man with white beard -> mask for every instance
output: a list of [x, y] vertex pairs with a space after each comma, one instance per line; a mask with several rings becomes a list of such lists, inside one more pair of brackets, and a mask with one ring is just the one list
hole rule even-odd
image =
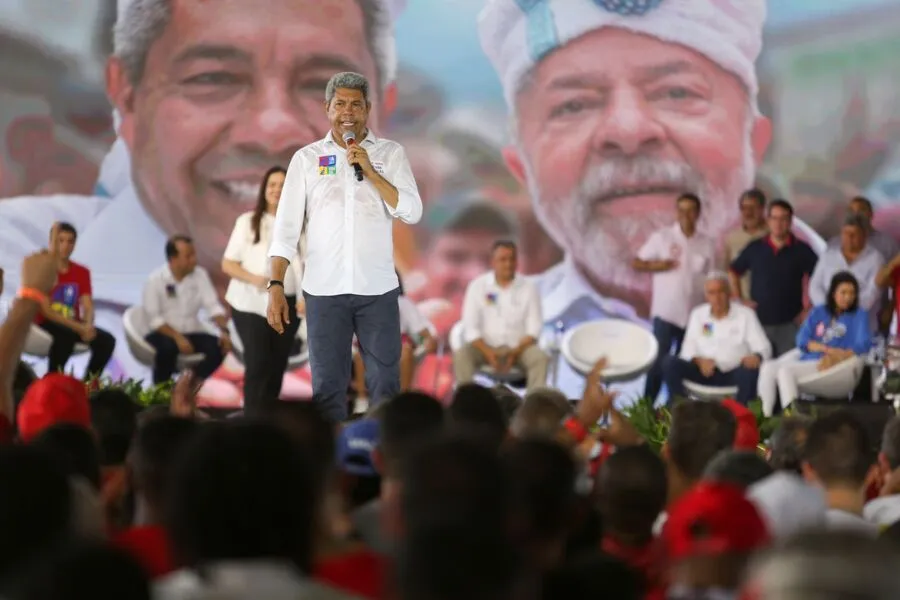
[[[751, 184], [771, 138], [771, 122], [759, 113], [757, 102], [758, 84], [754, 63], [760, 51], [766, 11], [765, 0], [489, 0], [478, 20], [483, 47], [499, 74], [513, 119], [514, 144], [504, 151], [510, 171], [529, 188], [535, 210], [548, 233], [567, 253], [565, 260], [539, 277], [546, 323], [566, 327], [597, 318], [623, 318], [645, 323], [650, 303], [650, 278], [631, 269], [631, 260], [654, 230], [671, 225], [671, 198], [690, 192], [703, 199], [700, 229], [718, 243], [738, 219], [733, 203]], [[561, 363], [558, 385], [575, 398], [584, 381]], [[623, 390], [639, 396], [640, 381]], [[804, 227], [805, 238], [818, 236]]]

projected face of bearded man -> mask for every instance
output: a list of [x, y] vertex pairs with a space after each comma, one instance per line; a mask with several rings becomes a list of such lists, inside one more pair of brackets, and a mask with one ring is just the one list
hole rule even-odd
[[628, 300], [640, 309], [649, 305], [650, 279], [631, 271], [630, 262], [652, 231], [673, 223], [672, 200], [683, 192], [694, 192], [704, 201], [700, 229], [718, 241], [739, 217], [734, 202], [753, 182], [755, 169], [770, 141], [770, 123], [756, 114], [741, 79], [692, 49], [633, 32], [610, 27], [592, 31], [553, 51], [529, 71], [516, 98], [516, 146], [506, 150], [506, 160], [512, 172], [529, 187], [534, 207], [548, 233], [571, 254], [581, 273], [603, 294]]

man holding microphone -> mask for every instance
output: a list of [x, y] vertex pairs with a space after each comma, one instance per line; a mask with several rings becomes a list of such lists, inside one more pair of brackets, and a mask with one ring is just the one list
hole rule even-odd
[[370, 106], [368, 80], [356, 73], [345, 72], [334, 75], [325, 88], [325, 110], [332, 128], [325, 137], [297, 151], [290, 162], [277, 211], [270, 250], [271, 272], [267, 317], [270, 325], [281, 334], [292, 309], [285, 299], [283, 280], [291, 258], [296, 253], [302, 230], [306, 228], [305, 272], [302, 285], [306, 306], [309, 351], [314, 397], [330, 420], [338, 423], [347, 417], [346, 391], [351, 377], [352, 339], [355, 333], [366, 367], [366, 384], [376, 402], [400, 392], [399, 364], [401, 343], [398, 302], [399, 284], [393, 262], [392, 220], [396, 218], [413, 225], [422, 217], [422, 204], [408, 159], [401, 144], [377, 137], [366, 127]]

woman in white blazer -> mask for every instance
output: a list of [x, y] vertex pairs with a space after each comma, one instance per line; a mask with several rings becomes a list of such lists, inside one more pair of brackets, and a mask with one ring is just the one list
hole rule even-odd
[[[274, 220], [286, 172], [284, 168], [277, 166], [270, 168], [262, 180], [255, 209], [238, 217], [222, 260], [222, 269], [231, 279], [225, 297], [232, 310], [232, 319], [243, 347], [243, 359], [245, 370], [243, 390], [245, 412], [251, 414], [278, 400], [285, 371], [300, 322], [298, 315], [292, 311], [291, 320], [283, 334], [279, 334], [268, 325], [266, 315], [268, 297], [266, 287], [270, 278], [268, 252]], [[302, 277], [302, 264], [299, 256], [295, 255], [284, 281], [285, 293], [289, 303], [296, 306]]]

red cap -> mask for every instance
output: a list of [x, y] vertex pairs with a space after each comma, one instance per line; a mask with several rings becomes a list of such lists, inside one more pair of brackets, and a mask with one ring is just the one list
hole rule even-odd
[[726, 553], [750, 552], [767, 545], [770, 539], [765, 523], [753, 503], [746, 498], [742, 489], [731, 484], [712, 482], [701, 482], [690, 490], [670, 507], [662, 536], [668, 557], [674, 561], [690, 557]]
[[17, 410], [17, 423], [19, 436], [22, 441], [28, 442], [46, 429], [58, 423], [73, 423], [87, 427], [91, 425], [89, 404], [85, 383], [73, 377], [58, 373], [51, 373], [32, 383], [28, 388]]
[[755, 415], [746, 407], [732, 399], [725, 399], [721, 403], [732, 412], [736, 420], [736, 431], [735, 435], [734, 448], [738, 450], [756, 450], [760, 441], [760, 436]]

